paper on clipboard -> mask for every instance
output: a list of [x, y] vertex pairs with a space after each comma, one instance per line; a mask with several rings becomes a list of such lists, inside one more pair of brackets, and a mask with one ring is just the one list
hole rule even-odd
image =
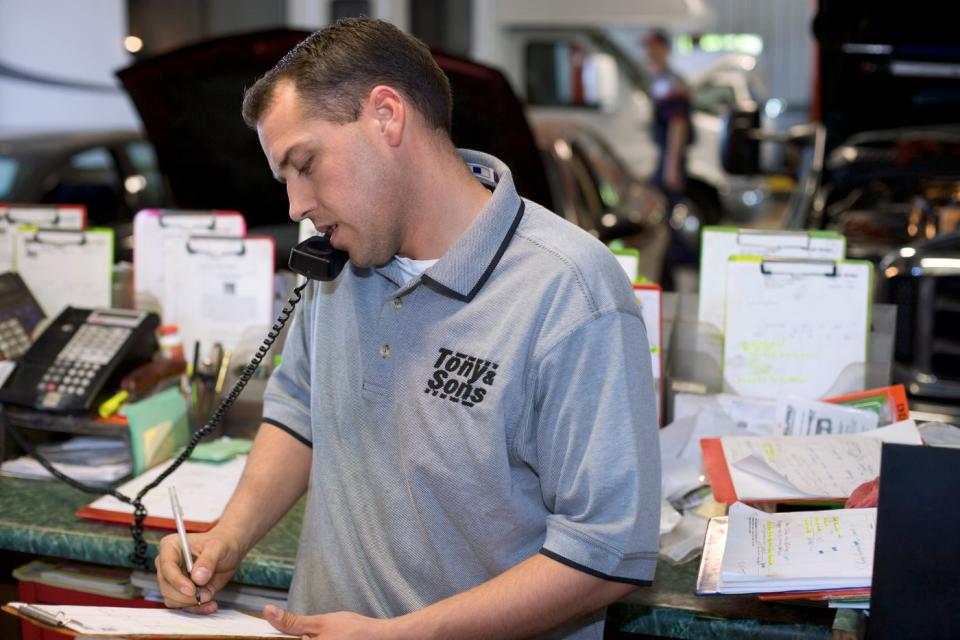
[[[296, 638], [276, 630], [267, 620], [238, 611], [223, 609], [211, 614], [197, 614], [179, 610], [159, 608], [32, 604], [17, 602], [11, 602], [4, 606], [3, 610], [30, 622], [40, 628], [73, 636], [103, 638], [234, 638]], [[42, 637], [53, 637], [45, 632]]]
[[111, 229], [95, 228], [84, 230], [58, 230], [21, 227], [14, 232], [15, 242], [14, 260], [19, 274], [37, 300], [47, 317], [54, 317], [67, 306], [90, 307], [111, 307], [112, 270], [114, 243], [114, 234]]
[[635, 296], [641, 310], [641, 315], [645, 325], [650, 351], [652, 371], [656, 393], [656, 399], [658, 420], [662, 422], [661, 382], [662, 378], [662, 290], [660, 286], [655, 284], [637, 284], [633, 286]]
[[[189, 460], [182, 465], [175, 474], [165, 479], [143, 498], [143, 503], [148, 512], [147, 526], [175, 529], [174, 516], [168, 494], [168, 486], [176, 486], [180, 494], [192, 498], [183, 501], [184, 520], [189, 531], [207, 531], [220, 517], [239, 481], [246, 463], [247, 456], [238, 456], [224, 464], [211, 464]], [[110, 495], [104, 495], [78, 511], [77, 515], [87, 519], [132, 522], [133, 508]], [[164, 471], [164, 466], [157, 466], [121, 485], [117, 490], [126, 495], [135, 495]]]
[[217, 236], [244, 237], [246, 230], [245, 218], [237, 211], [198, 211], [146, 209], [137, 213], [134, 219], [134, 289], [137, 308], [162, 312], [166, 318], [166, 311], [163, 306], [166, 278], [168, 274], [169, 260], [164, 248], [168, 240], [184, 241], [191, 236]]
[[832, 231], [776, 231], [741, 229], [726, 227], [705, 227], [702, 234], [698, 305], [698, 321], [711, 327], [715, 332], [722, 332], [724, 325], [724, 313], [728, 275], [727, 270], [730, 257], [738, 255], [825, 260], [842, 260], [845, 256], [845, 239], [843, 235]]
[[86, 208], [81, 205], [30, 205], [0, 204], [0, 273], [14, 269], [15, 231], [19, 226], [29, 226], [47, 228], [77, 230], [84, 229], [86, 222]]
[[613, 249], [611, 250], [618, 262], [624, 270], [628, 277], [631, 283], [635, 283], [640, 277], [639, 269], [640, 265], [640, 257], [638, 249], [628, 248], [623, 249]]
[[274, 242], [271, 238], [259, 237], [236, 238], [230, 237], [192, 236], [185, 239], [170, 238], [164, 245], [168, 258], [168, 272], [165, 284], [165, 322], [177, 324], [187, 353], [192, 353], [193, 346], [198, 340], [204, 350], [216, 343], [220, 343], [228, 350], [236, 350], [246, 332], [260, 336], [273, 322]]
[[871, 302], [872, 265], [865, 261], [841, 261], [835, 262], [764, 259], [746, 256], [733, 256], [728, 266], [728, 275], [723, 368], [724, 390], [746, 396], [774, 398], [789, 394], [812, 399], [824, 398], [842, 375], [855, 390], [863, 389], [863, 372], [856, 372], [867, 360]]

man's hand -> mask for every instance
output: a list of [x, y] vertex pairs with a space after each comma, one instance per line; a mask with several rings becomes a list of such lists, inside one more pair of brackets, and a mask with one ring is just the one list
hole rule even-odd
[[665, 165], [663, 175], [663, 183], [665, 188], [674, 193], [679, 193], [683, 191], [684, 186], [681, 172], [677, 161], [668, 161]]
[[[160, 542], [158, 555], [155, 561], [158, 583], [165, 605], [170, 608], [181, 608], [194, 613], [213, 613], [219, 608], [213, 600], [214, 594], [227, 584], [237, 569], [242, 558], [238, 543], [230, 536], [214, 529], [206, 534], [188, 534], [189, 547], [196, 556], [190, 578], [182, 571], [185, 564], [178, 536], [174, 534], [164, 537]], [[196, 585], [201, 587], [201, 605], [196, 602]]]
[[311, 640], [341, 639], [346, 640], [377, 640], [381, 638], [396, 638], [389, 631], [390, 621], [371, 618], [348, 612], [341, 612], [311, 616], [301, 616], [268, 604], [263, 611], [265, 618], [279, 631]]

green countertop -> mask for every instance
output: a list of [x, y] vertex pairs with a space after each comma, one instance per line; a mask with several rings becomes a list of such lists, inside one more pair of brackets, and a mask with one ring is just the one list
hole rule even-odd
[[[626, 632], [680, 638], [742, 638], [829, 639], [833, 614], [831, 610], [762, 603], [750, 597], [739, 596], [703, 598], [692, 595], [698, 564], [697, 560], [677, 566], [660, 561], [654, 586], [637, 591], [609, 608], [608, 625]], [[128, 559], [132, 545], [128, 526], [78, 520], [73, 513], [96, 498], [59, 482], [30, 480], [0, 477], [0, 548], [28, 553], [116, 566], [133, 566]], [[247, 556], [235, 578], [240, 583], [287, 589], [292, 577], [295, 551], [303, 516], [302, 500]], [[165, 532], [148, 530], [146, 534], [151, 558], [156, 554], [156, 543]]]
[[[60, 482], [0, 477], [0, 548], [17, 551], [115, 566], [134, 567], [128, 557], [133, 547], [129, 526], [81, 520], [74, 516], [75, 511], [97, 498]], [[284, 589], [288, 587], [292, 577], [295, 552], [303, 515], [302, 500], [261, 541], [247, 556], [234, 579], [242, 583]], [[157, 551], [156, 544], [168, 531], [148, 529], [144, 535], [149, 545], [150, 567]]]

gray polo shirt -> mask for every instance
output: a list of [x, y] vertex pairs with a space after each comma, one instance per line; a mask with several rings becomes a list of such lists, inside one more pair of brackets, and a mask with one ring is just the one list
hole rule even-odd
[[[507, 166], [490, 155], [461, 151], [477, 177], [495, 191], [480, 215], [439, 261], [404, 287], [395, 263], [376, 269], [347, 268], [333, 283], [311, 283], [295, 314], [279, 366], [264, 393], [264, 420], [283, 429], [313, 449], [310, 488], [290, 598], [293, 611], [313, 613], [347, 610], [381, 618], [407, 613], [480, 584], [538, 552], [598, 577], [646, 585], [654, 576], [659, 530], [660, 471], [653, 385], [645, 329], [628, 280], [610, 251], [594, 238], [539, 205], [519, 198]], [[602, 638], [603, 611], [555, 635], [582, 638]]]

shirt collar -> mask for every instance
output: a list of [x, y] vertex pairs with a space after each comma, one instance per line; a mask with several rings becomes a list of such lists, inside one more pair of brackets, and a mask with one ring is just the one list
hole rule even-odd
[[[437, 262], [423, 273], [419, 282], [437, 292], [464, 302], [469, 302], [475, 297], [495, 269], [514, 234], [523, 214], [524, 204], [515, 188], [509, 168], [498, 159], [490, 155], [460, 148], [459, 152], [478, 180], [494, 189], [491, 197], [469, 227]], [[395, 263], [391, 262], [376, 271], [392, 281], [398, 282]], [[418, 281], [414, 280], [394, 294], [401, 294], [416, 285]]]

